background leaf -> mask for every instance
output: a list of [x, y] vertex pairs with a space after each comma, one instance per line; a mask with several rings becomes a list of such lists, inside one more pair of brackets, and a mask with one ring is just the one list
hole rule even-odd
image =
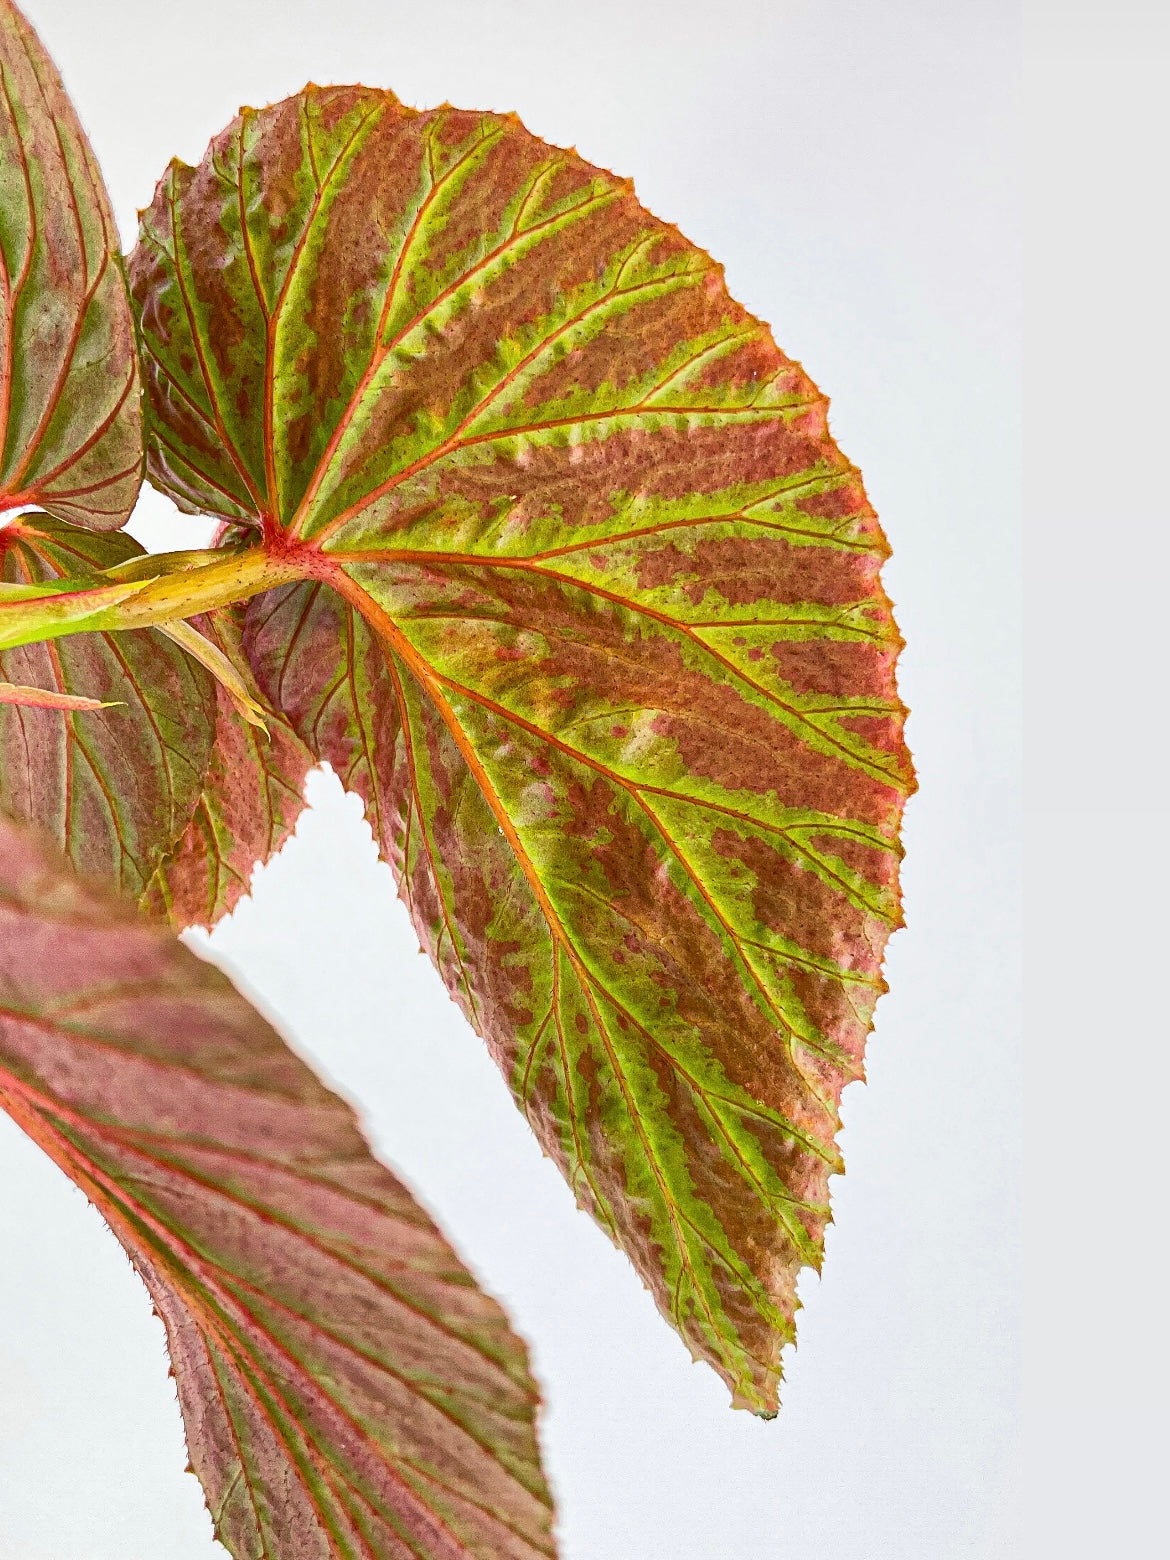
[[31, 27], [10, 0], [0, 0], [0, 509], [34, 502], [59, 518], [99, 531], [121, 527], [133, 509], [143, 473], [140, 389], [133, 329], [110, 204], [95, 158], [56, 71]]
[[549, 1505], [533, 1429], [537, 1400], [522, 1345], [400, 1182], [370, 1156], [350, 1109], [319, 1083], [221, 974], [104, 892], [77, 879], [33, 836], [0, 816], [0, 1103], [88, 1195], [126, 1248], [165, 1323], [191, 1454], [220, 1538], [237, 1557], [315, 1560], [373, 1555], [411, 1560], [528, 1560], [553, 1553]]
[[[133, 896], [141, 894], [188, 824], [202, 792], [217, 718], [215, 683], [183, 650], [152, 630], [87, 633], [0, 651], [0, 680], [117, 703], [113, 708], [81, 714], [0, 704], [0, 810], [45, 829], [79, 869], [106, 879]], [[0, 579], [21, 585], [89, 575], [141, 554], [142, 548], [124, 533], [99, 535], [40, 514], [27, 514], [0, 531]]]
[[237, 120], [213, 141], [200, 169], [171, 165], [148, 212], [129, 268], [147, 353], [149, 474], [179, 501], [260, 531], [313, 582], [256, 600], [247, 611], [249, 649], [263, 690], [362, 794], [420, 933], [578, 1197], [626, 1250], [693, 1352], [718, 1368], [740, 1404], [773, 1411], [781, 1345], [792, 1337], [797, 1270], [820, 1261], [841, 1089], [859, 1075], [888, 932], [899, 923], [897, 826], [912, 779], [893, 673], [899, 640], [878, 575], [887, 547], [857, 474], [829, 437], [825, 398], [726, 291], [719, 266], [637, 203], [629, 184], [529, 135], [514, 117], [405, 108], [386, 92], [314, 88]]

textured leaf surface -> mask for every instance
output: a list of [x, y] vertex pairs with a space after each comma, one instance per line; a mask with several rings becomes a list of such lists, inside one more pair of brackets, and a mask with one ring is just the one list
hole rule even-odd
[[142, 476], [142, 433], [137, 355], [112, 212], [98, 166], [56, 71], [30, 26], [10, 0], [0, 0], [0, 509], [35, 502], [57, 517], [100, 531], [124, 525], [134, 505]]
[[[0, 680], [114, 704], [112, 708], [81, 713], [0, 703], [0, 809], [47, 831], [78, 868], [107, 879], [131, 895], [139, 896], [187, 827], [203, 788], [216, 719], [215, 685], [209, 675], [182, 650], [151, 630], [113, 634], [89, 633], [0, 651]], [[83, 577], [141, 554], [139, 545], [124, 534], [98, 535], [39, 514], [27, 514], [0, 531], [0, 579], [20, 585]]]
[[860, 1074], [885, 940], [899, 919], [897, 827], [911, 779], [893, 673], [899, 641], [878, 574], [887, 547], [857, 474], [829, 437], [824, 397], [726, 291], [718, 265], [637, 204], [629, 184], [529, 135], [515, 118], [442, 109], [418, 115], [380, 91], [312, 88], [228, 126], [198, 169], [172, 166], [145, 217], [130, 276], [147, 348], [149, 474], [181, 502], [260, 533], [310, 581], [260, 597], [248, 610], [247, 642], [263, 689], [363, 796], [421, 936], [579, 1198], [629, 1253], [665, 1313], [747, 1406], [774, 1409], [781, 1345], [792, 1336], [797, 1270], [820, 1260], [841, 1088]]
[[[167, 915], [178, 930], [191, 925], [212, 926], [248, 893], [254, 866], [267, 861], [287, 840], [304, 805], [303, 781], [316, 760], [281, 713], [264, 706], [265, 729], [246, 719], [228, 690], [218, 682], [215, 738], [201, 794], [192, 819], [168, 860], [160, 866], [146, 899], [146, 908]], [[211, 642], [242, 660], [235, 614], [222, 612], [197, 620], [198, 628]]]
[[78, 880], [25, 831], [0, 817], [0, 1103], [86, 1192], [130, 1254], [166, 1326], [192, 1461], [204, 1487], [219, 1537], [239, 1559], [529, 1560], [553, 1553], [548, 1502], [533, 1431], [537, 1399], [522, 1345], [406, 1190], [370, 1155], [351, 1111], [317, 1080], [222, 976], [120, 902]]

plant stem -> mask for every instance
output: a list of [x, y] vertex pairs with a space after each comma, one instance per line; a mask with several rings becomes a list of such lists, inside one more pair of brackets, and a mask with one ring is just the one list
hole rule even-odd
[[[38, 588], [34, 596], [25, 588], [0, 588], [0, 650], [80, 632], [136, 629], [176, 621], [247, 599], [266, 590], [304, 578], [306, 568], [293, 556], [274, 556], [262, 548], [151, 556], [134, 560], [134, 566], [75, 582], [61, 581], [62, 588]], [[128, 579], [124, 575], [152, 568], [146, 579]]]

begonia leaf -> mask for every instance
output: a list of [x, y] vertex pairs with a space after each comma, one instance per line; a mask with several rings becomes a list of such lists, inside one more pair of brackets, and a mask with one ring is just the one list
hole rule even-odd
[[623, 1247], [692, 1352], [714, 1364], [743, 1406], [775, 1410], [781, 1346], [792, 1337], [798, 1270], [820, 1262], [842, 1087], [860, 1074], [887, 935], [899, 922], [897, 828], [912, 779], [893, 674], [899, 639], [878, 574], [887, 546], [857, 473], [830, 438], [825, 397], [727, 292], [719, 265], [637, 203], [630, 184], [530, 135], [514, 116], [407, 108], [381, 90], [313, 87], [270, 108], [242, 111], [195, 169], [173, 163], [145, 214], [129, 273], [146, 356], [148, 475], [179, 502], [248, 530], [305, 577], [250, 604], [245, 635], [262, 690], [362, 795], [420, 934], [578, 1198]]
[[[79, 869], [103, 877], [133, 896], [141, 894], [188, 825], [204, 786], [216, 719], [215, 683], [189, 655], [153, 630], [84, 634], [0, 650], [0, 679], [113, 706], [84, 713], [0, 703], [0, 810], [45, 829]], [[142, 554], [140, 546], [124, 533], [98, 534], [40, 514], [26, 513], [0, 531], [0, 579], [18, 585], [48, 584], [60, 579], [87, 578]]]
[[0, 1104], [87, 1194], [126, 1249], [165, 1324], [193, 1468], [203, 1485], [217, 1536], [238, 1560], [532, 1560], [555, 1553], [533, 1421], [539, 1401], [522, 1344], [406, 1189], [371, 1155], [351, 1110], [319, 1081], [223, 976], [99, 885], [80, 880], [41, 839], [0, 816]]
[[115, 224], [99, 168], [58, 75], [31, 27], [11, 0], [0, 0], [0, 510], [35, 503], [57, 517], [98, 531], [120, 528], [133, 510], [142, 477], [142, 424], [137, 356]]

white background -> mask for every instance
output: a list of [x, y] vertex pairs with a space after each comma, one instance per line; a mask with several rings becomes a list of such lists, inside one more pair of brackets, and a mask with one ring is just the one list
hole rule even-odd
[[1027, 7], [1025, 351], [1027, 655], [1026, 918], [1027, 981], [1026, 1438], [1028, 1458], [1022, 1553], [1080, 1560], [1164, 1555], [1168, 1547], [1166, 1403], [1170, 1394], [1170, 1330], [1167, 1326], [1167, 1101], [1170, 1097], [1166, 884], [1170, 879], [1170, 755], [1167, 718], [1170, 489], [1162, 475], [1170, 426], [1170, 289], [1169, 285], [1170, 11], [1163, 0], [1031, 0]]
[[[192, 162], [237, 109], [295, 92], [307, 79], [391, 86], [406, 102], [517, 110], [531, 130], [635, 179], [641, 200], [725, 262], [730, 288], [831, 395], [833, 433], [862, 471], [896, 553], [885, 574], [908, 645], [899, 674], [922, 788], [907, 816], [907, 928], [893, 941], [865, 1087], [845, 1095], [847, 1177], [837, 1182], [824, 1279], [804, 1278], [799, 1351], [789, 1351], [783, 1412], [771, 1425], [731, 1411], [717, 1378], [690, 1362], [623, 1259], [573, 1205], [418, 946], [354, 804], [329, 776], [312, 781], [313, 811], [209, 950], [360, 1109], [376, 1147], [407, 1178], [527, 1337], [548, 1402], [542, 1430], [566, 1560], [996, 1560], [1013, 1552], [1020, 1512], [1012, 1477], [1016, 1429], [1019, 1095], [1019, 357], [1016, 132], [1018, 21], [1009, 0], [764, 0], [720, 6], [688, 0], [280, 0], [25, 0], [90, 130], [126, 238], [171, 154]], [[219, 1553], [186, 1460], [161, 1329], [125, 1257], [81, 1196], [6, 1122], [0, 1122], [0, 1554], [3, 1560], [208, 1560]], [[153, 546], [196, 545], [202, 530], [147, 491], [134, 529]]]

